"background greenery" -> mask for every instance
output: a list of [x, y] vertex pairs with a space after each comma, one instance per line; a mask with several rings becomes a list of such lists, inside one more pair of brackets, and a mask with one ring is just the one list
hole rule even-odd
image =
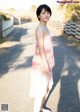
[[[66, 21], [70, 21], [68, 20], [76, 22], [80, 21], [80, 3], [68, 3], [70, 4], [67, 3], [63, 4], [65, 3], [60, 3], [59, 8], [62, 9], [64, 8], [66, 10], [65, 13], [65, 17]], [[63, 0], [61, 1], [65, 1], [67, 0]], [[73, 0], [75, 1], [77, 0]]]
[[4, 21], [9, 20], [11, 19], [7, 16], [7, 14], [3, 12], [0, 12], [0, 16], [2, 16], [2, 20]]

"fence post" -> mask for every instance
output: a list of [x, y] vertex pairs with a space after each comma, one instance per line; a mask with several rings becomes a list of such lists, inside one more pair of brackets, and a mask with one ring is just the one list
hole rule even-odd
[[0, 13], [0, 37], [3, 37], [2, 30], [2, 15]]
[[76, 26], [75, 30], [76, 28], [75, 32], [75, 36], [79, 41], [80, 39], [80, 26], [79, 22], [77, 22]]

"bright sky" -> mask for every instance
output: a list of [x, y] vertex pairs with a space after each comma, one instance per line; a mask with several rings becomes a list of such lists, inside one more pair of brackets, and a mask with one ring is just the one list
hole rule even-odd
[[19, 9], [28, 9], [33, 5], [39, 6], [39, 5], [44, 3], [50, 6], [51, 7], [56, 6], [54, 5], [58, 2], [55, 2], [58, 0], [0, 0], [0, 9], [12, 8]]

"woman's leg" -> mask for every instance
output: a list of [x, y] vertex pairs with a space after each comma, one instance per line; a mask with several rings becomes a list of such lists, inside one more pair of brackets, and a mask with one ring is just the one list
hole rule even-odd
[[44, 97], [37, 95], [39, 96], [36, 96], [34, 103], [34, 112], [40, 112], [42, 109], [44, 103], [48, 95], [49, 91], [49, 84], [48, 82], [47, 89], [45, 96], [42, 96]]
[[49, 91], [49, 87], [48, 85], [46, 95], [43, 97], [41, 106], [40, 111], [42, 112], [43, 110], [43, 105], [45, 101], [47, 98]]
[[48, 83], [47, 90], [46, 94], [42, 101], [42, 102], [41, 106], [42, 104], [40, 111], [43, 112], [51, 112], [51, 110], [46, 108], [44, 110], [43, 105], [46, 100], [48, 96], [50, 91], [49, 89], [49, 85]]
[[35, 98], [34, 103], [34, 112], [38, 112], [43, 111], [43, 105], [47, 97], [46, 96], [48, 92], [48, 90], [46, 94], [44, 97], [39, 97], [39, 96]]
[[43, 110], [43, 105], [46, 99], [46, 95], [42, 100], [42, 102], [40, 110], [42, 112]]
[[36, 97], [34, 103], [34, 112], [40, 112], [40, 108], [41, 110], [43, 105], [44, 99], [43, 97]]
[[[39, 96], [35, 98], [34, 103], [34, 112], [41, 112], [39, 111], [43, 112], [43, 105], [49, 93], [49, 88], [48, 88], [45, 96], [43, 97], [39, 97]], [[44, 110], [46, 110], [45, 108]]]

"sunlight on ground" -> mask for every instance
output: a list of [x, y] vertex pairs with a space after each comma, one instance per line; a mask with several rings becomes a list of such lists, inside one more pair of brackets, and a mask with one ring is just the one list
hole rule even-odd
[[78, 83], [77, 87], [78, 85], [78, 90], [79, 98], [80, 100], [80, 81], [79, 79]]
[[12, 41], [7, 41], [3, 43], [0, 45], [0, 55], [9, 51], [6, 49], [9, 48], [18, 44], [20, 43], [15, 41], [10, 42]]
[[77, 66], [78, 67], [80, 68], [80, 61], [76, 60], [75, 63]]
[[56, 43], [53, 44], [54, 48], [55, 47], [59, 45]]
[[20, 43], [15, 41], [10, 42], [12, 41], [8, 41], [3, 43], [0, 45], [0, 48], [8, 48], [18, 44]]

